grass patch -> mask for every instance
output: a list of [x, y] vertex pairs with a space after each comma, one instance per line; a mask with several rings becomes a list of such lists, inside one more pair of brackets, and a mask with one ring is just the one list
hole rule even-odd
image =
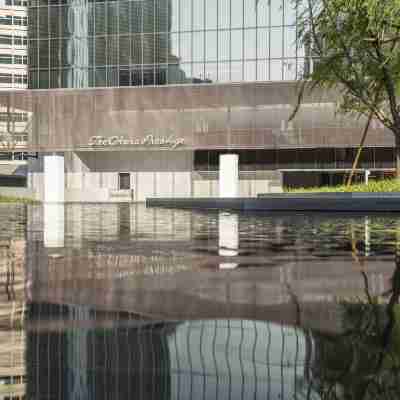
[[332, 186], [316, 187], [305, 187], [293, 189], [285, 188], [284, 192], [294, 193], [298, 193], [339, 192], [400, 192], [400, 180], [394, 179], [388, 179], [384, 180], [370, 180], [368, 184], [363, 183], [359, 184], [354, 184], [349, 187], [345, 185]]
[[28, 198], [21, 198], [17, 197], [7, 196], [0, 195], [0, 204], [5, 203], [15, 203], [32, 204], [37, 203], [36, 201]]

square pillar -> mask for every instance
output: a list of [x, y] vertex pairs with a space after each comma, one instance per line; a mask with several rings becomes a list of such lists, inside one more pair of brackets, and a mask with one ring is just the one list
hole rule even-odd
[[59, 203], [65, 201], [65, 178], [64, 155], [56, 154], [51, 154], [49, 155], [44, 155], [44, 202], [51, 202]]
[[222, 154], [219, 158], [219, 198], [233, 198], [239, 196], [239, 156], [236, 154]]

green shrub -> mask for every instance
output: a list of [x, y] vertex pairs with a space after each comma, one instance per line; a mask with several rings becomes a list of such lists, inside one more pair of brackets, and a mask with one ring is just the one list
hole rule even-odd
[[35, 201], [31, 199], [25, 198], [21, 198], [8, 196], [4, 196], [0, 195], [0, 203], [18, 203], [31, 204], [35, 203]]
[[285, 192], [295, 193], [318, 192], [400, 192], [400, 180], [394, 179], [386, 179], [384, 180], [370, 180], [368, 184], [363, 183], [361, 184], [354, 184], [349, 187], [345, 185], [334, 186], [314, 187], [305, 187], [293, 189], [285, 188]]

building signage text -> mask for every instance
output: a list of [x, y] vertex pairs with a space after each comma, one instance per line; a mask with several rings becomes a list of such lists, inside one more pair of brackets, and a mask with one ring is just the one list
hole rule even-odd
[[170, 149], [174, 149], [184, 144], [184, 138], [176, 137], [172, 135], [158, 136], [151, 134], [149, 134], [141, 138], [127, 138], [123, 136], [113, 136], [109, 137], [99, 136], [92, 136], [89, 140], [89, 146], [96, 147], [102, 147], [125, 146], [137, 146], [150, 147], [148, 146], [166, 147]]

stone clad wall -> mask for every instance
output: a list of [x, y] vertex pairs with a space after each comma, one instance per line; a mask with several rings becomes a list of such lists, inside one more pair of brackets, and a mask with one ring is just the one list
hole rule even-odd
[[[218, 197], [218, 172], [193, 171], [193, 152], [179, 151], [167, 151], [103, 152], [65, 152], [65, 159], [66, 176], [65, 183], [66, 202], [115, 202], [128, 201], [143, 202], [149, 197], [169, 198], [212, 197]], [[240, 172], [240, 197], [255, 197], [258, 193], [277, 192], [282, 191], [282, 184], [281, 173], [274, 171], [261, 171], [249, 172]], [[40, 158], [33, 161], [28, 178], [29, 187], [34, 190], [37, 198], [43, 201], [43, 164]], [[131, 191], [121, 191], [118, 187], [118, 172], [129, 172], [131, 176]]]

